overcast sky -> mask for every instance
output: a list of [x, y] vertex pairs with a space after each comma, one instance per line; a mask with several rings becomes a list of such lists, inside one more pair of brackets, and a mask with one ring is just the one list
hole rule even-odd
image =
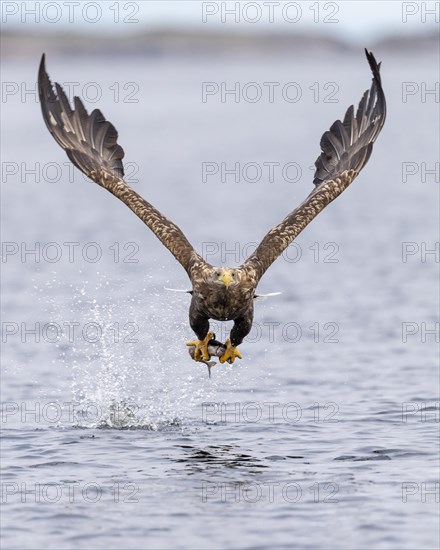
[[51, 30], [75, 30], [93, 34], [118, 31], [139, 31], [143, 28], [198, 28], [207, 32], [215, 30], [254, 32], [268, 31], [281, 32], [297, 32], [316, 31], [320, 33], [339, 33], [347, 39], [361, 42], [391, 34], [431, 33], [439, 22], [440, 3], [436, 1], [415, 2], [373, 0], [363, 1], [346, 0], [334, 2], [263, 0], [234, 2], [205, 2], [197, 0], [188, 1], [182, 0], [170, 1], [166, 0], [133, 2], [121, 0], [116, 1], [32, 1], [24, 2], [1, 0], [2, 28], [36, 32]]

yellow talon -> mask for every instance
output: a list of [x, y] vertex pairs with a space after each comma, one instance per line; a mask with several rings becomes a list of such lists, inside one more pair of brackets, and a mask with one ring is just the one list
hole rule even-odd
[[209, 331], [203, 340], [196, 340], [186, 343], [187, 346], [195, 346], [194, 357], [194, 361], [207, 361], [211, 358], [208, 352], [208, 347], [209, 341], [215, 338], [215, 334]]
[[237, 348], [232, 345], [230, 339], [229, 339], [225, 342], [226, 348], [226, 350], [223, 355], [219, 358], [220, 363], [225, 363], [223, 362], [227, 361], [231, 364], [234, 363], [236, 357], [241, 359], [242, 357], [241, 353], [239, 352]]

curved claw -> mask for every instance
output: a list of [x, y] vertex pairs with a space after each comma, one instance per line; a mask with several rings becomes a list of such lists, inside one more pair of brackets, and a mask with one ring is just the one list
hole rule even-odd
[[235, 362], [235, 358], [242, 358], [242, 356], [238, 349], [232, 345], [230, 339], [229, 339], [225, 342], [226, 348], [226, 350], [223, 355], [219, 358], [220, 363], [222, 363], [222, 364], [227, 361], [231, 364]]
[[194, 355], [194, 361], [209, 361], [210, 357], [208, 350], [208, 345], [210, 341], [215, 338], [215, 334], [209, 331], [203, 340], [196, 340], [186, 343], [187, 346], [195, 346]]

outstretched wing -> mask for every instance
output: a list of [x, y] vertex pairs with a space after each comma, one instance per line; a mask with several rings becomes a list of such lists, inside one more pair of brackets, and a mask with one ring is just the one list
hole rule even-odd
[[256, 250], [243, 264], [243, 268], [250, 270], [258, 281], [268, 268], [296, 237], [322, 210], [348, 187], [366, 164], [370, 156], [374, 142], [382, 129], [386, 115], [386, 103], [381, 83], [380, 68], [372, 53], [365, 50], [366, 55], [373, 74], [373, 80], [370, 90], [365, 92], [360, 102], [355, 117], [353, 105], [349, 107], [342, 123], [339, 119], [323, 135], [320, 143], [322, 152], [315, 163], [316, 168], [314, 182], [316, 187], [308, 197], [278, 225], [268, 232]]
[[45, 69], [45, 55], [43, 54], [40, 65], [38, 79], [40, 103], [44, 120], [49, 131], [57, 142], [66, 152], [71, 162], [92, 180], [109, 191], [128, 206], [155, 234], [181, 264], [191, 278], [191, 269], [206, 262], [196, 253], [180, 229], [124, 182], [123, 178], [124, 172], [122, 160], [124, 156], [123, 148], [117, 143], [118, 133], [112, 124], [105, 119], [101, 112], [97, 109], [88, 114], [80, 98], [74, 97], [74, 110], [72, 110], [65, 93], [59, 84], [55, 82], [55, 92]]

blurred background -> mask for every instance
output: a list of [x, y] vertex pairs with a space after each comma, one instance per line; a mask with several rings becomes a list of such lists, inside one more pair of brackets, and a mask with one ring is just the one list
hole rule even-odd
[[[1, 32], [2, 402], [6, 411], [4, 449], [9, 483], [98, 482], [108, 496], [115, 481], [136, 484], [140, 503], [74, 500], [62, 511], [10, 498], [4, 530], [8, 548], [117, 548], [122, 536], [125, 548], [189, 548], [260, 547], [299, 548], [438, 548], [438, 521], [435, 503], [428, 494], [437, 480], [438, 407], [439, 123], [439, 2], [294, 2], [1, 2]], [[61, 83], [70, 99], [81, 96], [89, 112], [97, 107], [116, 126], [125, 155], [126, 182], [181, 227], [195, 248], [212, 264], [239, 265], [267, 232], [309, 194], [321, 136], [372, 84], [364, 47], [373, 51], [381, 68], [389, 115], [369, 162], [352, 186], [313, 221], [264, 276], [258, 291], [283, 293], [256, 305], [254, 328], [241, 347], [244, 360], [231, 366], [214, 367], [209, 381], [205, 366], [192, 362], [184, 344], [193, 337], [187, 320], [189, 296], [166, 291], [164, 287], [188, 289], [187, 275], [166, 249], [125, 206], [76, 170], [49, 134], [41, 117], [36, 82], [42, 52], [51, 81]], [[226, 403], [238, 410], [247, 402], [297, 403], [303, 412], [300, 422], [287, 422], [279, 407], [275, 420], [264, 417], [257, 423], [200, 414], [202, 402]], [[275, 480], [299, 483], [304, 495], [295, 504], [279, 496], [251, 503], [235, 492], [224, 507], [220, 490], [203, 502], [202, 485], [236, 487]], [[309, 496], [315, 482], [335, 484], [340, 504], [326, 504]], [[50, 402], [63, 417], [20, 416], [21, 405], [40, 411]], [[115, 419], [115, 405], [131, 403], [132, 413]], [[216, 323], [213, 328], [223, 342], [232, 325]], [[320, 423], [323, 414], [335, 411], [338, 422]], [[91, 402], [101, 412], [90, 419], [85, 412]], [[67, 415], [73, 402], [79, 415]]]
[[[360, 1], [356, 2], [204, 2], [182, 1], [116, 2], [112, 3], [103, 1], [58, 4], [49, 2], [4, 2], [2, 10], [3, 31], [6, 33], [4, 47], [15, 46], [15, 55], [25, 55], [28, 47], [39, 42], [59, 40], [58, 47], [67, 50], [74, 47], [101, 50], [106, 47], [106, 52], [113, 43], [112, 53], [142, 53], [181, 52], [201, 53], [207, 48], [210, 53], [215, 51], [219, 54], [225, 49], [230, 49], [242, 37], [242, 48], [235, 47], [236, 54], [242, 49], [248, 51], [266, 46], [263, 38], [268, 35], [272, 45], [285, 49], [285, 44], [310, 40], [350, 46], [383, 43], [396, 48], [425, 45], [430, 42], [435, 47], [438, 19], [438, 6], [433, 2]], [[14, 35], [18, 35], [16, 43], [11, 41]], [[127, 42], [130, 38], [135, 40], [130, 46]], [[234, 40], [228, 48], [228, 38]], [[5, 53], [10, 55], [14, 52], [7, 49]]]

